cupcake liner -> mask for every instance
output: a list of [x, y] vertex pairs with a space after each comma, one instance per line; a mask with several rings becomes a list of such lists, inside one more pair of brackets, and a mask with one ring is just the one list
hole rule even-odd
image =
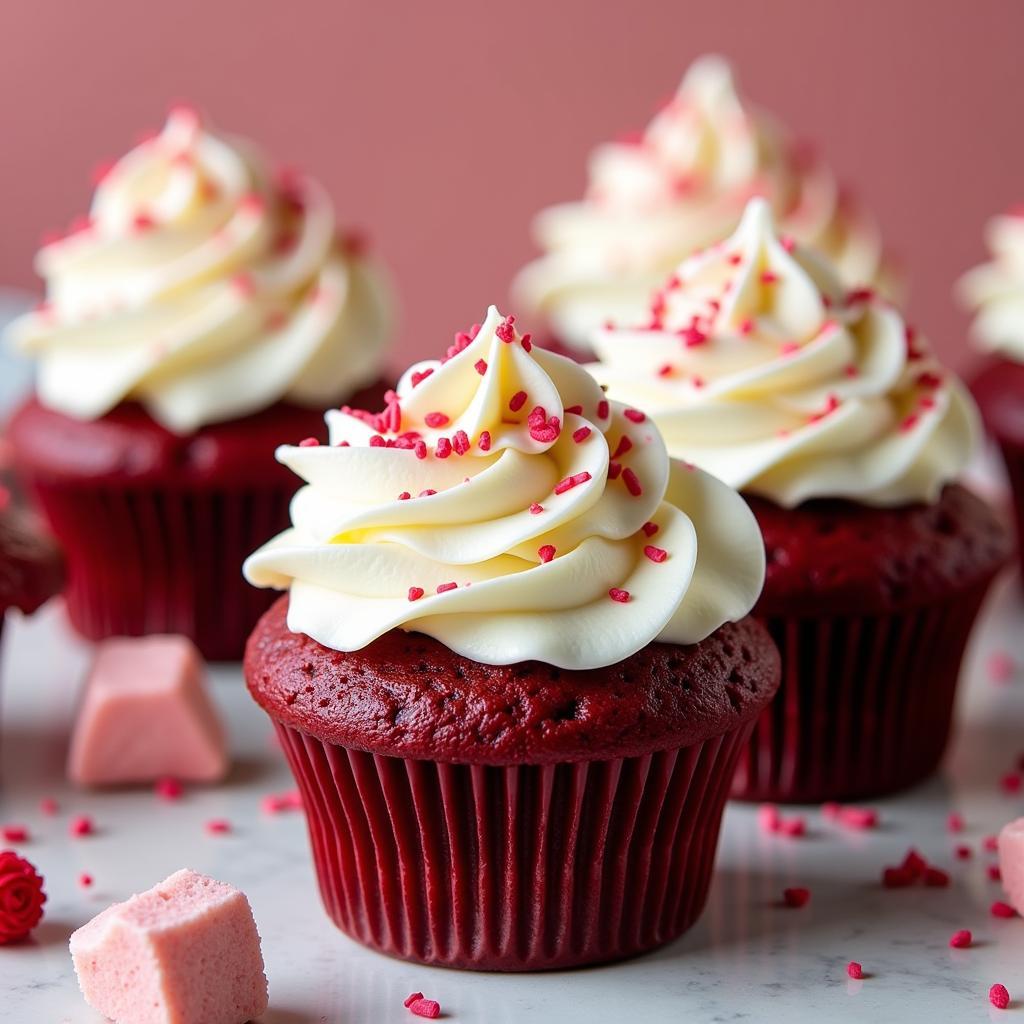
[[1015, 530], [1017, 539], [1017, 557], [1022, 574], [1024, 574], [1024, 545], [1020, 542], [1024, 535], [1024, 447], [1000, 437], [998, 442], [1011, 488]]
[[135, 636], [156, 633], [179, 633], [190, 637], [208, 660], [240, 659], [249, 632], [277, 594], [248, 586], [241, 574], [243, 560], [267, 539], [288, 526], [288, 505], [294, 489], [291, 483], [250, 487], [219, 481], [217, 489], [141, 483], [136, 486], [80, 485], [35, 478], [32, 482], [36, 496], [68, 555], [67, 607], [72, 624], [86, 638], [96, 640], [115, 635]]
[[929, 775], [939, 764], [948, 742], [960, 665], [968, 637], [991, 580], [951, 594], [940, 601], [900, 613], [851, 616], [775, 616], [762, 619], [782, 653], [782, 683], [775, 699], [762, 713], [739, 760], [732, 795], [738, 799], [789, 802], [814, 802], [879, 796], [905, 788]]
[[523, 971], [567, 967], [626, 958], [673, 940], [698, 917], [707, 896], [723, 810], [736, 760], [750, 733], [752, 720], [728, 733], [685, 748], [638, 757], [591, 762], [498, 767], [430, 762], [378, 755], [323, 742], [302, 731], [274, 722], [303, 797], [322, 898], [331, 919], [348, 936], [379, 952], [420, 963], [482, 970]]

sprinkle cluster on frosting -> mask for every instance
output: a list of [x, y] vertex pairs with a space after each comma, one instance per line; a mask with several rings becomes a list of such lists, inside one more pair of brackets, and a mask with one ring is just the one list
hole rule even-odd
[[958, 294], [965, 306], [976, 313], [971, 332], [979, 343], [987, 349], [1000, 352], [1018, 361], [1024, 361], [1024, 203], [991, 220], [986, 230], [986, 239], [992, 255], [991, 261], [975, 268], [963, 276], [957, 284]]
[[605, 328], [595, 334], [594, 345], [601, 363], [591, 369], [613, 397], [647, 409], [659, 426], [673, 457], [691, 460], [731, 485], [790, 507], [815, 497], [842, 497], [882, 506], [935, 500], [944, 485], [960, 473], [971, 451], [977, 431], [974, 406], [959, 381], [933, 359], [926, 344], [890, 305], [865, 288], [846, 290], [831, 269], [812, 252], [775, 233], [770, 206], [762, 199], [753, 199], [734, 235], [683, 262], [655, 298], [644, 325], [631, 329]]
[[721, 58], [708, 56], [693, 63], [676, 94], [638, 136], [599, 146], [590, 158], [588, 191], [584, 201], [559, 205], [542, 212], [535, 221], [535, 235], [546, 255], [523, 270], [513, 289], [528, 307], [543, 313], [561, 340], [581, 348], [589, 347], [591, 331], [609, 318], [626, 323], [633, 322], [664, 275], [696, 249], [712, 243], [734, 231], [746, 202], [755, 194], [767, 197], [789, 233], [826, 253], [848, 285], [883, 282], [889, 275], [883, 263], [880, 236], [874, 224], [837, 185], [829, 168], [805, 147], [797, 146], [768, 115], [747, 105], [737, 93], [730, 66]]
[[40, 358], [38, 389], [43, 404], [80, 419], [99, 418], [122, 400], [137, 399], [166, 427], [185, 434], [203, 425], [252, 413], [283, 399], [320, 408], [375, 379], [389, 328], [388, 304], [379, 272], [362, 255], [358, 237], [339, 238], [331, 199], [316, 182], [292, 170], [271, 175], [264, 159], [246, 144], [210, 133], [192, 108], [173, 108], [162, 132], [144, 140], [118, 162], [101, 168], [89, 216], [76, 220], [66, 233], [45, 238], [36, 265], [47, 284], [47, 301], [12, 326], [14, 342]]
[[495, 665], [534, 659], [577, 670], [616, 663], [656, 639], [679, 643], [697, 643], [724, 622], [740, 618], [751, 609], [763, 582], [764, 549], [752, 514], [739, 496], [705, 473], [670, 462], [660, 435], [642, 412], [611, 402], [585, 370], [572, 361], [537, 348], [492, 306], [484, 324], [457, 336], [445, 359], [410, 367], [380, 414], [346, 408], [328, 413], [330, 445], [309, 443], [279, 448], [278, 458], [307, 481], [292, 502], [292, 527], [247, 560], [245, 574], [254, 585], [290, 588], [289, 626], [336, 650], [356, 650], [396, 626], [429, 634], [464, 656]]

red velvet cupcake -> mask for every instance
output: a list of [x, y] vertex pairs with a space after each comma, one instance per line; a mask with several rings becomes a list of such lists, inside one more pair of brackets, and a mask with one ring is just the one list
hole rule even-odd
[[89, 638], [163, 631], [190, 635], [207, 658], [238, 658], [253, 624], [270, 603], [244, 586], [240, 564], [267, 530], [283, 529], [294, 484], [270, 459], [274, 443], [320, 433], [320, 410], [332, 403], [383, 399], [384, 386], [376, 381], [389, 320], [379, 272], [353, 244], [339, 240], [331, 200], [316, 182], [295, 174], [270, 176], [265, 160], [248, 145], [208, 132], [193, 110], [176, 108], [162, 131], [104, 172], [87, 217], [41, 250], [37, 265], [47, 284], [47, 302], [12, 326], [14, 341], [39, 359], [38, 395], [14, 415], [10, 428], [15, 463], [68, 553], [68, 607], [74, 625]]
[[968, 272], [958, 283], [957, 289], [962, 302], [976, 313], [971, 332], [978, 346], [990, 354], [990, 360], [974, 379], [972, 387], [988, 431], [1001, 450], [1012, 491], [1018, 539], [1018, 554], [1024, 571], [1024, 552], [1019, 541], [1024, 535], [1024, 205], [992, 219], [986, 233], [993, 260]]
[[612, 396], [647, 409], [661, 429], [671, 455], [692, 461], [749, 495], [768, 548], [768, 575], [756, 612], [767, 624], [783, 655], [780, 697], [764, 714], [739, 765], [734, 794], [747, 799], [790, 801], [840, 800], [892, 792], [927, 776], [938, 764], [948, 739], [960, 661], [982, 598], [1011, 551], [1007, 529], [984, 503], [954, 483], [976, 441], [976, 412], [964, 387], [935, 360], [895, 309], [863, 288], [849, 293], [818, 256], [774, 232], [770, 210], [762, 200], [753, 200], [734, 236], [683, 262], [654, 302], [651, 326], [639, 331], [599, 331], [594, 343], [603, 362], [593, 370]]
[[291, 591], [263, 617], [248, 643], [244, 668], [250, 692], [274, 721], [302, 793], [324, 905], [339, 928], [374, 949], [422, 963], [513, 972], [617, 960], [672, 940], [697, 918], [706, 897], [723, 808], [739, 752], [778, 684], [778, 656], [764, 628], [747, 616], [763, 579], [763, 549], [755, 521], [738, 495], [704, 473], [669, 462], [660, 436], [640, 412], [610, 403], [586, 372], [569, 360], [533, 347], [493, 307], [483, 327], [461, 337], [446, 361], [412, 367], [383, 414], [329, 412], [330, 446], [281, 448], [277, 457], [307, 481], [292, 504], [293, 527], [248, 559], [245, 573], [253, 583]]

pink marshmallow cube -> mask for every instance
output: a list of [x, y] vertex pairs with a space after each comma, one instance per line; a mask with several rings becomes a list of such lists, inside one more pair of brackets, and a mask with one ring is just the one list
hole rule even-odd
[[139, 638], [119, 638], [102, 641], [89, 676], [73, 733], [68, 766], [69, 779], [81, 786], [95, 786], [152, 782], [165, 777], [188, 781], [218, 781], [227, 771], [226, 736], [207, 690], [202, 659], [192, 642], [185, 637], [168, 635]]
[[84, 999], [95, 1009], [118, 1024], [241, 1024], [263, 1014], [268, 1006], [268, 988], [256, 925], [247, 898], [239, 890], [190, 870], [181, 870], [145, 893], [109, 907], [71, 936], [70, 949]]
[[1024, 915], [1024, 817], [1005, 825], [998, 837], [999, 865], [1003, 887], [1010, 902], [1019, 914]]

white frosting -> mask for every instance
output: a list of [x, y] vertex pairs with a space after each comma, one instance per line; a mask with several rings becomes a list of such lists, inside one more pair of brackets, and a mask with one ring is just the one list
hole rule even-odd
[[79, 419], [97, 419], [123, 400], [139, 400], [165, 427], [185, 434], [209, 423], [242, 417], [284, 400], [322, 409], [378, 377], [383, 347], [390, 330], [388, 303], [380, 272], [338, 238], [333, 207], [327, 193], [315, 181], [294, 175], [274, 185], [263, 158], [244, 144], [206, 132], [193, 111], [176, 108], [159, 135], [133, 149], [103, 177], [95, 193], [88, 222], [40, 251], [36, 267], [47, 283], [47, 302], [12, 325], [14, 342], [39, 357], [38, 394], [44, 405]]
[[458, 653], [482, 663], [507, 664], [532, 659], [579, 670], [617, 663], [654, 640], [690, 644], [749, 612], [761, 589], [764, 571], [763, 543], [754, 518], [740, 496], [703, 472], [670, 462], [658, 431], [640, 414], [608, 401], [590, 376], [572, 361], [531, 346], [493, 307], [476, 335], [461, 335], [447, 362], [420, 363], [405, 374], [384, 415], [329, 412], [330, 446], [280, 448], [277, 457], [307, 481], [292, 503], [292, 527], [246, 560], [245, 575], [255, 585], [290, 588], [289, 627], [339, 651], [357, 650], [394, 627], [427, 633]]
[[788, 233], [826, 252], [849, 285], [877, 282], [883, 273], [881, 240], [875, 224], [842, 196], [828, 167], [799, 153], [772, 118], [747, 106], [738, 95], [728, 63], [713, 55], [694, 62], [674, 98], [653, 120], [639, 140], [601, 145], [592, 155], [589, 167], [590, 183], [586, 199], [545, 209], [536, 219], [533, 232], [545, 255], [521, 271], [512, 288], [518, 302], [544, 316], [559, 339], [581, 349], [589, 348], [592, 332], [609, 320], [622, 324], [638, 324], [653, 291], [676, 265], [695, 250], [719, 240], [734, 230], [747, 200], [754, 195], [767, 196]]
[[981, 346], [991, 351], [997, 351], [1017, 361], [1024, 361], [1024, 209], [993, 218], [987, 227], [986, 238], [993, 260], [971, 270], [961, 278], [957, 285], [958, 294], [964, 304], [976, 313], [972, 326], [972, 334]]
[[935, 362], [928, 349], [891, 306], [863, 290], [847, 293], [831, 270], [811, 252], [775, 234], [770, 208], [763, 199], [752, 199], [733, 237], [683, 262], [653, 305], [648, 329], [598, 331], [593, 341], [601, 364], [591, 368], [610, 396], [646, 410], [660, 427], [671, 456], [693, 461], [734, 487], [790, 507], [814, 497], [843, 497], [878, 507], [933, 500], [963, 469], [977, 437], [977, 413], [961, 382]]

